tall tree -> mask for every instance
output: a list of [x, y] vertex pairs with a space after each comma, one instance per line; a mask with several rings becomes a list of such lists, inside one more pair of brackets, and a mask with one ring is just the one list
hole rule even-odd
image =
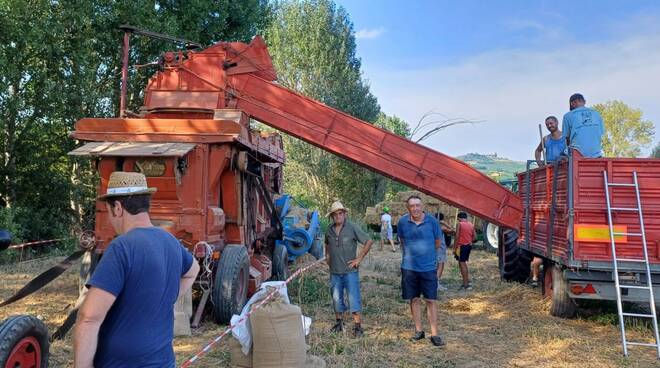
[[[2, 159], [0, 159], [0, 208], [12, 214], [0, 218], [18, 222], [22, 237], [27, 239], [48, 238], [64, 232], [84, 214], [92, 215], [94, 185], [88, 160], [69, 160], [65, 154], [76, 145], [68, 136], [75, 121], [83, 117], [111, 117], [118, 113], [122, 34], [118, 27], [124, 24], [194, 40], [206, 45], [221, 40], [248, 40], [265, 28], [269, 18], [269, 7], [266, 0], [247, 0], [238, 2], [230, 0], [151, 1], [81, 0], [60, 1], [40, 0], [5, 0], [0, 2], [0, 110], [4, 112], [0, 118]], [[131, 65], [147, 64], [156, 60], [164, 50], [176, 49], [176, 45], [132, 36]], [[135, 67], [130, 70], [128, 106], [135, 111], [142, 103], [143, 92], [147, 79], [155, 70]]]
[[643, 119], [643, 112], [639, 109], [633, 108], [618, 100], [614, 100], [601, 104], [597, 104], [592, 107], [601, 113], [605, 127], [605, 134], [602, 139], [603, 150], [605, 156], [614, 157], [636, 157], [640, 155], [642, 150], [647, 147], [652, 141], [654, 134], [654, 127], [652, 122]]
[[[377, 122], [380, 110], [376, 99], [371, 93], [361, 74], [361, 61], [356, 55], [356, 47], [354, 30], [347, 11], [330, 0], [305, 0], [301, 1], [286, 1], [274, 3], [272, 22], [266, 31], [266, 39], [281, 84], [368, 122]], [[285, 146], [288, 162], [285, 168], [285, 189], [291, 193], [322, 207], [328, 207], [335, 198], [339, 198], [358, 213], [383, 197], [386, 180], [381, 176], [331, 155], [315, 147], [290, 137], [285, 137]]]

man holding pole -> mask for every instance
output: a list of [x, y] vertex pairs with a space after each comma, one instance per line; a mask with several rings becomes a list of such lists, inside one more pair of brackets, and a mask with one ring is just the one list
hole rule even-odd
[[[563, 132], [558, 129], [558, 119], [554, 116], [548, 116], [545, 120], [546, 127], [550, 133], [542, 138], [535, 151], [535, 157], [536, 161], [540, 167], [543, 166], [547, 163], [556, 161], [559, 157], [566, 147], [566, 141], [563, 136]], [[543, 155], [545, 159], [542, 158]]]

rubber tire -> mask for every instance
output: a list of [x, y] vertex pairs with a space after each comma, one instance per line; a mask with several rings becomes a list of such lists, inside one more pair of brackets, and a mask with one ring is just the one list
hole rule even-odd
[[246, 247], [242, 245], [226, 245], [223, 250], [216, 269], [212, 293], [213, 313], [216, 323], [223, 324], [228, 324], [233, 314], [239, 314], [247, 299], [247, 294], [249, 279], [249, 274], [250, 262]]
[[316, 238], [309, 251], [309, 253], [317, 259], [321, 259], [324, 255], [324, 248], [323, 244], [322, 237], [317, 237], [319, 238]]
[[[497, 225], [484, 221], [482, 227], [483, 241], [484, 249], [489, 252], [493, 253], [497, 253], [498, 251], [499, 236], [498, 235], [499, 231], [499, 227]], [[494, 231], [496, 239], [494, 244], [490, 240], [488, 236], [489, 232], [488, 229], [490, 225], [492, 231]]]
[[522, 283], [526, 282], [529, 277], [531, 270], [531, 262], [532, 256], [530, 252], [521, 248], [517, 245], [518, 235], [517, 230], [499, 228], [499, 242], [502, 246], [498, 248], [498, 264], [501, 278], [506, 281], [516, 281]]
[[275, 244], [272, 257], [272, 273], [271, 280], [276, 281], [284, 281], [288, 278], [289, 274], [288, 259], [288, 252], [286, 246], [279, 244]]
[[542, 276], [542, 292], [545, 297], [551, 299], [550, 315], [562, 318], [571, 318], [575, 316], [577, 309], [577, 304], [569, 295], [569, 287], [568, 282], [563, 276], [563, 271], [559, 265], [547, 263], [544, 266]]
[[38, 342], [41, 353], [40, 365], [32, 367], [22, 367], [25, 368], [48, 368], [49, 346], [49, 340], [47, 328], [43, 322], [35, 317], [27, 315], [19, 315], [10, 317], [3, 321], [0, 325], [0, 367], [5, 367], [12, 351], [17, 344], [23, 339], [28, 337], [32, 337]]

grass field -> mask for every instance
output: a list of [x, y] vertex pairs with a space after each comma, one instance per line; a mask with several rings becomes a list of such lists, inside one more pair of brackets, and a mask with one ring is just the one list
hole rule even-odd
[[[454, 260], [449, 260], [444, 277], [450, 291], [442, 294], [439, 304], [439, 325], [447, 346], [440, 348], [432, 346], [428, 340], [413, 343], [407, 340], [414, 333], [408, 306], [400, 297], [399, 280], [400, 253], [372, 250], [361, 268], [365, 338], [353, 339], [349, 333], [336, 335], [327, 332], [334, 321], [327, 284], [327, 270], [317, 269], [291, 284], [288, 291], [293, 302], [300, 305], [304, 313], [313, 319], [312, 331], [307, 340], [311, 353], [323, 357], [330, 367], [639, 367], [658, 367], [652, 348], [631, 348], [631, 358], [622, 358], [616, 315], [609, 306], [581, 310], [578, 318], [569, 320], [552, 317], [548, 314], [548, 302], [541, 299], [538, 290], [524, 285], [504, 283], [498, 279], [495, 255], [481, 251], [474, 251], [470, 265], [474, 278], [474, 291], [457, 293], [460, 278]], [[41, 316], [52, 331], [63, 320], [77, 298], [77, 270], [70, 270], [55, 282], [39, 292], [13, 305], [0, 309], [0, 319], [19, 312]], [[0, 298], [4, 299], [35, 275], [60, 259], [50, 258], [0, 267], [3, 281]], [[176, 338], [174, 344], [179, 363], [196, 352], [225, 328], [207, 322], [190, 337]], [[71, 338], [51, 345], [50, 367], [72, 367]], [[221, 342], [194, 367], [218, 367], [229, 366], [226, 342]], [[647, 325], [637, 324], [630, 329], [631, 339], [643, 339], [652, 335]]]

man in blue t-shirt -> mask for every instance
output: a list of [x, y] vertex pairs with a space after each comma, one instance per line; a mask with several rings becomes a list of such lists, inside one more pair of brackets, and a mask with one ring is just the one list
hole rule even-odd
[[148, 188], [145, 176], [139, 173], [113, 172], [110, 177], [106, 194], [97, 198], [104, 201], [110, 223], [119, 236], [110, 243], [86, 286], [89, 290], [80, 308], [74, 332], [74, 363], [76, 368], [145, 367], [175, 367], [175, 360], [172, 344], [173, 339], [174, 305], [179, 294], [188, 290], [192, 285], [200, 268], [188, 251], [168, 232], [152, 225], [148, 214], [151, 193], [155, 192], [155, 188]]
[[[562, 131], [558, 130], [558, 119], [554, 116], [548, 116], [545, 120], [546, 129], [551, 133], [543, 137], [543, 142], [539, 144], [535, 151], [535, 158], [538, 165], [540, 167], [547, 163], [551, 163], [558, 160], [566, 147], [566, 140], [563, 135]], [[542, 154], [545, 153], [545, 160], [542, 160]]]
[[438, 280], [436, 274], [436, 252], [441, 246], [443, 235], [438, 222], [434, 217], [424, 213], [422, 200], [418, 195], [411, 195], [406, 202], [407, 208], [409, 213], [401, 217], [397, 226], [397, 232], [403, 253], [401, 266], [402, 276], [401, 284], [402, 290], [402, 298], [410, 301], [411, 312], [415, 328], [415, 333], [411, 340], [415, 341], [422, 340], [425, 336], [421, 323], [421, 304], [420, 297], [424, 296], [428, 312], [428, 318], [431, 329], [431, 335], [430, 339], [433, 345], [441, 347], [444, 343], [438, 333], [437, 322], [437, 286]]
[[581, 94], [577, 93], [571, 96], [569, 100], [570, 111], [563, 116], [562, 129], [568, 147], [577, 149], [584, 157], [598, 158], [602, 156], [601, 140], [604, 133], [604, 128], [603, 121], [599, 113], [595, 110], [584, 106], [586, 102], [584, 98]]

